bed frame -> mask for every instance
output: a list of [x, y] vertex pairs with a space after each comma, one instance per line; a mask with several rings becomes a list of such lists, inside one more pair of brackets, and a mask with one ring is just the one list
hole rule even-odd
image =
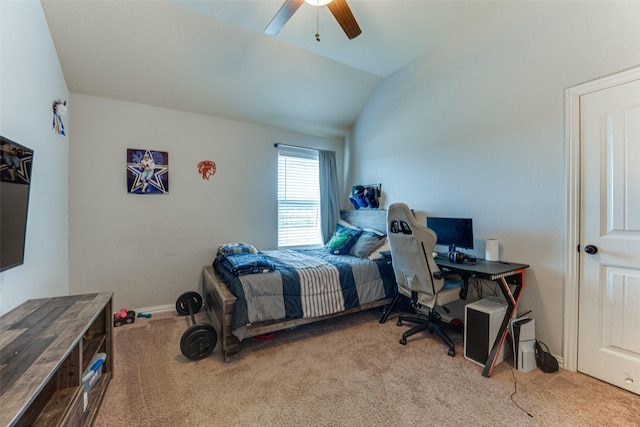
[[[231, 318], [235, 303], [237, 298], [230, 292], [227, 286], [211, 266], [204, 266], [203, 271], [203, 289], [205, 306], [209, 320], [214, 326], [217, 332], [225, 362], [229, 362], [240, 356], [240, 341], [231, 333]], [[271, 321], [256, 322], [246, 327], [245, 338], [261, 335], [294, 327], [382, 306], [390, 304], [393, 298], [386, 298], [356, 307], [337, 313], [317, 317]], [[362, 228], [371, 228], [386, 232], [386, 210], [376, 209], [369, 209], [365, 210], [357, 210], [341, 211], [341, 216], [345, 221]]]

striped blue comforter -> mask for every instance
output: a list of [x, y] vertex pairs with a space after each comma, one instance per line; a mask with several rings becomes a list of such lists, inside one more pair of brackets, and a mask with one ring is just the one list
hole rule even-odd
[[231, 325], [235, 335], [242, 340], [242, 328], [254, 322], [314, 317], [332, 314], [370, 302], [394, 296], [397, 290], [392, 266], [383, 260], [373, 261], [348, 255], [331, 255], [324, 249], [305, 250], [284, 250], [266, 251], [259, 253], [275, 266], [275, 271], [259, 274], [235, 275], [217, 259], [213, 263], [214, 268], [227, 284], [230, 290], [238, 299], [235, 305]]

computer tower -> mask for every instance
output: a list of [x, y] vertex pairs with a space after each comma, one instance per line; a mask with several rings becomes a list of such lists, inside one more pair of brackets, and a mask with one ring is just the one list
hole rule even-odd
[[[489, 297], [466, 305], [465, 310], [464, 333], [464, 353], [466, 358], [483, 366], [485, 365], [505, 315], [507, 306], [506, 302], [496, 297]], [[495, 364], [499, 363], [511, 354], [511, 349], [507, 339], [503, 344]]]

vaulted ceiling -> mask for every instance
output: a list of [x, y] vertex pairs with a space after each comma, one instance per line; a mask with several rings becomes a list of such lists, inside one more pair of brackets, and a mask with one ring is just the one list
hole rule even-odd
[[[373, 93], [384, 78], [459, 33], [470, 29], [474, 23], [504, 5], [504, 1], [348, 0], [349, 5], [362, 30], [360, 37], [349, 40], [327, 8], [303, 4], [276, 37], [264, 34], [264, 29], [285, 0], [231, 1], [207, 0], [194, 1], [180, 0], [165, 1], [41, 0], [69, 90], [73, 92], [268, 125], [319, 136], [342, 137], [348, 132]], [[315, 41], [316, 24], [322, 41]]]

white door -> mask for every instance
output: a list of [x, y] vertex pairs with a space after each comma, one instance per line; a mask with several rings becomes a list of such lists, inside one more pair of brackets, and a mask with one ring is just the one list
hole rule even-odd
[[578, 370], [624, 389], [640, 394], [640, 79], [581, 96], [580, 101], [581, 162], [580, 253], [578, 348]]

